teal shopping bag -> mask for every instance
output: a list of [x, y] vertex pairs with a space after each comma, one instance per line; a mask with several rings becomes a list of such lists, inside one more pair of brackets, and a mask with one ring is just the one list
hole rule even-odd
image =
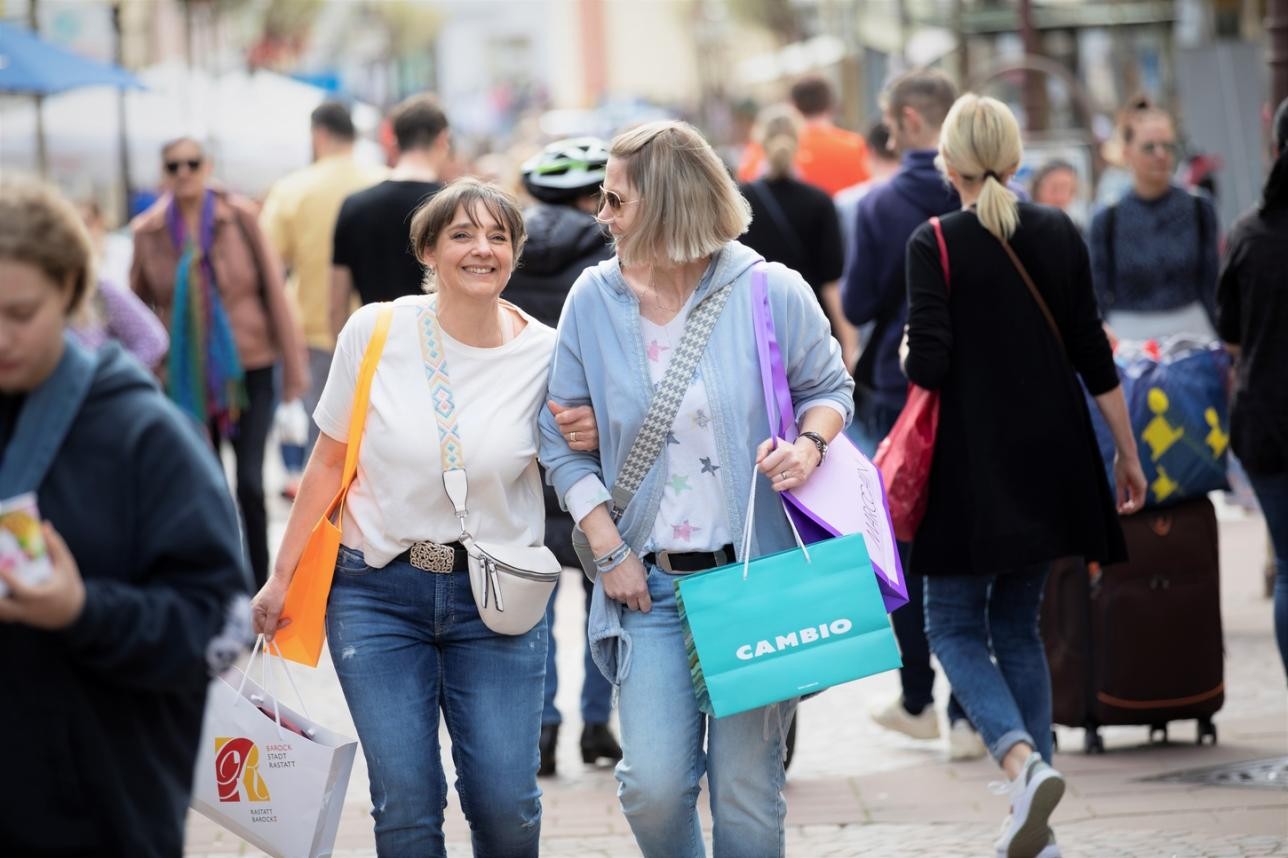
[[820, 691], [828, 687], [900, 667], [902, 663], [862, 534], [835, 538], [680, 578], [676, 581], [678, 607], [684, 626], [695, 691], [701, 711], [721, 717]]

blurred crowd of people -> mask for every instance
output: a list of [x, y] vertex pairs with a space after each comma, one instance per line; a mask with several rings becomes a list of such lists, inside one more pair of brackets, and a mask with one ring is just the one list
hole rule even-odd
[[[224, 190], [202, 140], [181, 136], [162, 147], [163, 195], [132, 221], [129, 270], [103, 265], [103, 215], [35, 180], [6, 178], [0, 188], [0, 498], [36, 492], [55, 573], [47, 583], [26, 584], [1, 569], [0, 651], [19, 698], [0, 717], [12, 736], [39, 730], [56, 741], [15, 746], [23, 790], [8, 789], [0, 839], [28, 854], [178, 854], [209, 669], [207, 653], [241, 594], [256, 593], [256, 630], [273, 635], [305, 539], [339, 486], [358, 362], [377, 320], [374, 304], [442, 325], [456, 385], [483, 403], [461, 419], [471, 464], [471, 508], [519, 542], [548, 544], [565, 566], [580, 566], [569, 536], [574, 522], [585, 530], [599, 575], [582, 579], [589, 628], [583, 647], [579, 749], [584, 763], [616, 762], [622, 806], [644, 855], [702, 855], [697, 782], [709, 779], [717, 854], [783, 854], [783, 748], [795, 701], [720, 720], [695, 707], [672, 578], [732, 558], [744, 518], [731, 504], [762, 474], [778, 492], [804, 485], [840, 431], [871, 457], [905, 408], [910, 383], [940, 392], [943, 403], [929, 510], [914, 540], [899, 544], [912, 604], [892, 615], [903, 658], [900, 694], [870, 713], [879, 725], [925, 741], [941, 737], [931, 653], [948, 676], [947, 749], [952, 760], [991, 756], [1004, 771], [1010, 804], [997, 855], [1058, 856], [1048, 820], [1065, 787], [1052, 758], [1050, 684], [1037, 622], [1042, 589], [1052, 559], [1073, 555], [1108, 564], [1125, 556], [1117, 515], [1140, 509], [1146, 486], [1112, 355], [1115, 342], [1185, 334], [1223, 341], [1236, 357], [1231, 442], [1256, 491], [1275, 551], [1275, 634], [1288, 671], [1288, 303], [1283, 277], [1288, 230], [1288, 105], [1275, 113], [1270, 174], [1260, 206], [1228, 229], [1218, 222], [1203, 169], [1182, 172], [1176, 120], [1149, 101], [1134, 101], [1119, 117], [1123, 167], [1092, 195], [1074, 163], [1051, 159], [1019, 184], [1023, 135], [1005, 104], [958, 90], [944, 73], [918, 68], [891, 81], [864, 135], [835, 125], [836, 93], [824, 77], [806, 76], [759, 116], [738, 163], [726, 164], [691, 125], [664, 120], [603, 139], [558, 140], [517, 165], [497, 154], [463, 166], [453, 154], [450, 119], [428, 93], [404, 100], [388, 116], [396, 152], [387, 167], [359, 163], [348, 108], [329, 101], [312, 112], [313, 163], [279, 180], [261, 203]], [[382, 854], [441, 854], [445, 789], [436, 745], [440, 702], [461, 755], [458, 784], [480, 853], [535, 856], [541, 821], [536, 778], [555, 774], [559, 731], [553, 611], [525, 636], [498, 636], [480, 623], [466, 583], [447, 591], [416, 562], [415, 545], [452, 548], [451, 575], [466, 575], [441, 472], [416, 325], [390, 335], [347, 508], [329, 625], [332, 646], [364, 649], [334, 660], [369, 763], [377, 843]], [[612, 481], [698, 307], [728, 282], [740, 286], [763, 257], [780, 325], [803, 440], [769, 450], [758, 378], [734, 374], [746, 343], [718, 332], [663, 444], [669, 457], [621, 518], [610, 517]], [[304, 471], [282, 489], [295, 503], [281, 549], [270, 547], [264, 464], [277, 408], [298, 401], [309, 416]], [[1112, 430], [1112, 485], [1093, 456], [1087, 408], [1070, 366]], [[755, 520], [759, 554], [793, 545], [781, 510], [766, 503]], [[1033, 483], [1033, 436], [1047, 448], [1088, 453], [1043, 460], [1044, 485]], [[1086, 224], [1067, 215], [1084, 196], [1099, 202]], [[230, 494], [214, 451], [236, 461]], [[87, 747], [118, 758], [87, 771]], [[427, 703], [402, 692], [420, 682], [436, 689]], [[65, 771], [87, 791], [67, 801]]]

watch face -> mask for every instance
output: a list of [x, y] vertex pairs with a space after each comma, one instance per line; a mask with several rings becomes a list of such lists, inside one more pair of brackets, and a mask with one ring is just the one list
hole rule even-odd
[[820, 455], [820, 464], [826, 456], [828, 448], [828, 443], [817, 433], [811, 431], [802, 433], [801, 436], [809, 439], [816, 447]]

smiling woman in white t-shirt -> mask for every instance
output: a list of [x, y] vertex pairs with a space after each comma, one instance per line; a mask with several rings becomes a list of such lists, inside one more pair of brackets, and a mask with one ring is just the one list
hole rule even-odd
[[[448, 186], [415, 212], [411, 227], [411, 244], [427, 270], [427, 288], [437, 296], [410, 296], [394, 301], [392, 323], [372, 385], [356, 477], [345, 503], [339, 556], [326, 615], [330, 651], [368, 763], [378, 852], [382, 855], [445, 856], [442, 826], [447, 790], [438, 739], [440, 709], [452, 739], [458, 790], [478, 854], [537, 856], [541, 811], [536, 776], [547, 635], [544, 619], [522, 636], [498, 635], [483, 624], [472, 596], [459, 523], [443, 486], [434, 393], [442, 393], [427, 371], [420, 322], [435, 301], [469, 479], [467, 530], [497, 544], [539, 545], [544, 534], [545, 514], [537, 462], [537, 416], [546, 399], [546, 378], [555, 343], [555, 332], [500, 297], [526, 240], [522, 216], [511, 196], [492, 186], [465, 178]], [[383, 305], [368, 305], [353, 315], [340, 334], [330, 374], [314, 416], [322, 434], [306, 469], [272, 576], [254, 602], [257, 631], [276, 631], [285, 593], [309, 534], [340, 485], [358, 368]], [[598, 442], [589, 409], [577, 409], [557, 418], [580, 448], [592, 450]], [[452, 549], [451, 571], [436, 571], [426, 555], [443, 554]]]

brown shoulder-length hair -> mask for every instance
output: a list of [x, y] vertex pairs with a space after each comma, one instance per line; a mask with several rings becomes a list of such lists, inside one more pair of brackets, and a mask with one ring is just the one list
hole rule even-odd
[[637, 219], [629, 233], [616, 239], [617, 254], [622, 265], [653, 264], [684, 264], [712, 254], [745, 232], [751, 220], [751, 208], [716, 153], [694, 127], [684, 122], [667, 120], [645, 124], [616, 136], [611, 143], [610, 156], [624, 161], [628, 178], [639, 197]]
[[91, 291], [94, 281], [93, 249], [88, 231], [76, 207], [50, 184], [30, 176], [15, 176], [0, 181], [0, 259], [14, 260], [34, 266], [61, 287], [70, 280], [72, 290], [68, 307], [68, 316], [74, 314]]
[[[513, 262], [516, 266], [527, 238], [522, 212], [514, 196], [498, 186], [470, 177], [456, 179], [420, 205], [413, 214], [410, 229], [410, 241], [413, 255], [424, 264], [424, 252], [434, 247], [442, 230], [450, 225], [458, 209], [462, 209], [473, 225], [480, 226], [478, 211], [480, 207], [506, 229], [513, 252]], [[437, 287], [434, 272], [427, 267], [423, 284], [425, 292], [434, 292]]]

